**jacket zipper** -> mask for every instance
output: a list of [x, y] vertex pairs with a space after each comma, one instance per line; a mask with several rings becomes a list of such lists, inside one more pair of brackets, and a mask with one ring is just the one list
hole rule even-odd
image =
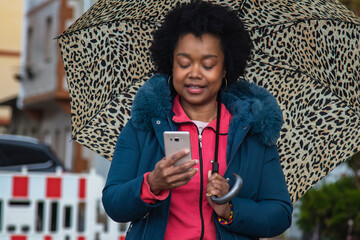
[[[205, 226], [204, 221], [202, 208], [203, 194], [203, 167], [202, 148], [202, 131], [200, 134], [196, 125], [192, 122], [179, 122], [180, 124], [183, 123], [191, 123], [195, 125], [198, 135], [199, 154], [200, 170], [200, 190], [199, 207], [201, 223], [201, 231], [200, 240], [201, 240], [204, 238]], [[170, 121], [169, 118], [168, 121]], [[203, 130], [204, 131], [205, 127]], [[170, 125], [171, 127], [171, 124]]]
[[149, 213], [149, 211], [143, 218], [143, 220], [147, 221], [145, 223], [145, 225], [142, 238], [140, 239], [144, 240], [148, 238], [145, 237], [148, 225], [148, 221], [149, 217], [148, 218]]
[[250, 129], [250, 127], [244, 126], [243, 127], [243, 128], [245, 131], [242, 137], [237, 145], [234, 152], [233, 150], [232, 153], [231, 152], [229, 163], [228, 161], [227, 166], [224, 176], [226, 175], [230, 165], [231, 165], [232, 161], [234, 157], [234, 155], [238, 150], [245, 137], [248, 133]]
[[[200, 173], [200, 193], [199, 206], [201, 222], [201, 234], [200, 239], [203, 239], [204, 237], [204, 227], [205, 229], [204, 222], [203, 213], [202, 209], [203, 193], [203, 166], [202, 149], [202, 133], [200, 133], [199, 135], [198, 133], [199, 145], [199, 149]], [[198, 132], [198, 129], [197, 130]]]

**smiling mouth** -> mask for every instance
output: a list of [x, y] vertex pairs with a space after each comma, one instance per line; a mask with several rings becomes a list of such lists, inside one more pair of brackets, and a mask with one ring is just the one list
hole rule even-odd
[[186, 85], [187, 88], [196, 89], [201, 89], [205, 87], [199, 85], [195, 85], [189, 84], [191, 85]]
[[196, 86], [188, 86], [188, 88], [197, 89], [203, 88], [204, 87]]
[[186, 89], [187, 87], [188, 92], [192, 93], [193, 94], [198, 94], [202, 92], [205, 88], [205, 87], [199, 85], [195, 85], [189, 84], [191, 85], [185, 85]]

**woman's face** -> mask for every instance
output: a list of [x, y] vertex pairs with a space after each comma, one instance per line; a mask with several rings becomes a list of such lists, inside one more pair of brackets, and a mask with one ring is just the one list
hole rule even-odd
[[204, 106], [210, 104], [215, 104], [217, 95], [222, 83], [222, 80], [225, 76], [226, 72], [224, 68], [224, 54], [220, 44], [220, 38], [210, 34], [205, 34], [199, 37], [189, 33], [180, 37], [174, 50], [173, 61], [173, 84], [176, 91], [181, 96], [181, 104], [190, 107], [195, 107]]

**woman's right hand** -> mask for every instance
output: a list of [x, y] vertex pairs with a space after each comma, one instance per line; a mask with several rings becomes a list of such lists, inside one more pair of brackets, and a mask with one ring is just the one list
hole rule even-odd
[[170, 190], [184, 185], [188, 183], [197, 172], [199, 168], [192, 168], [200, 162], [197, 160], [193, 160], [185, 163], [178, 166], [174, 166], [174, 163], [184, 156], [189, 154], [189, 150], [185, 149], [185, 150], [180, 151], [168, 158], [165, 157], [159, 161], [156, 165], [154, 169], [148, 176], [147, 180], [150, 187], [151, 192], [156, 195], [159, 195], [162, 191], [166, 190]]

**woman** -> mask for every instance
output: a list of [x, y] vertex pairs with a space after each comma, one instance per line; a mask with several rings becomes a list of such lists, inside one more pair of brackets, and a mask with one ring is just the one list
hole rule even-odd
[[[244, 72], [251, 47], [249, 37], [237, 15], [227, 8], [200, 1], [179, 6], [167, 14], [164, 23], [155, 33], [151, 53], [158, 72], [141, 87], [135, 98], [132, 109], [132, 117], [119, 136], [107, 181], [103, 193], [103, 204], [109, 216], [117, 222], [132, 222], [127, 234], [127, 239], [254, 239], [279, 235], [290, 226], [292, 207], [275, 144], [282, 126], [282, 115], [280, 109], [273, 96], [265, 90], [244, 80], [237, 80]], [[168, 158], [164, 157], [163, 131], [190, 131], [192, 145], [191, 149], [193, 160], [175, 167], [174, 163], [190, 152], [185, 149]], [[240, 192], [231, 202], [221, 205], [216, 204], [211, 200], [211, 196], [223, 197], [233, 184], [232, 173], [238, 173], [243, 179], [244, 185]], [[219, 173], [212, 173], [212, 161], [215, 157], [215, 144], [217, 151], [217, 160], [219, 164]], [[218, 144], [216, 144], [217, 116], [220, 121]]]

